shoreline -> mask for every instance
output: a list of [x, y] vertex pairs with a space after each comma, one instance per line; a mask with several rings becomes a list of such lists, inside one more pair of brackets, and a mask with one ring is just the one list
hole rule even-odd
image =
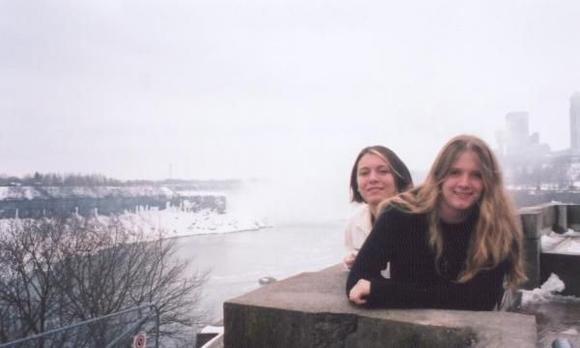
[[162, 237], [162, 239], [178, 239], [191, 237], [200, 236], [217, 235], [232, 234], [246, 232], [251, 232], [274, 228], [276, 226], [270, 225], [268, 226], [261, 227], [255, 228], [246, 228], [237, 230], [223, 231], [202, 232], [200, 233], [183, 234], [179, 235]]

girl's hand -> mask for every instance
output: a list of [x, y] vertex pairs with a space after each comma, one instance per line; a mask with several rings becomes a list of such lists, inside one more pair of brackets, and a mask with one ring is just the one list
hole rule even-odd
[[361, 305], [367, 303], [366, 298], [370, 293], [370, 281], [364, 279], [360, 279], [350, 291], [349, 294], [349, 300], [357, 305]]
[[346, 255], [343, 260], [344, 264], [347, 269], [350, 269], [352, 266], [356, 257], [356, 253], [354, 252], [353, 252]]

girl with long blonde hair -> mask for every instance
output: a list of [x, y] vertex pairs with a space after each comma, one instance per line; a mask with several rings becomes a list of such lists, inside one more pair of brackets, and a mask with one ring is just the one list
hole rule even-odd
[[[395, 197], [386, 202], [369, 236], [359, 252], [350, 272], [347, 283], [347, 294], [352, 303], [374, 307], [407, 308], [437, 308], [483, 310], [491, 310], [499, 304], [505, 288], [514, 288], [526, 280], [522, 258], [522, 233], [514, 207], [505, 190], [502, 177], [497, 160], [487, 144], [476, 136], [460, 135], [450, 140], [439, 153], [424, 183], [418, 187]], [[390, 262], [391, 279], [383, 279], [379, 273]]]

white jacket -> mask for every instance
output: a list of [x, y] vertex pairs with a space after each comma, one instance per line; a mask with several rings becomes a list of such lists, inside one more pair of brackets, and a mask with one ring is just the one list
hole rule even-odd
[[[347, 255], [351, 255], [356, 256], [356, 255], [370, 233], [372, 229], [371, 219], [371, 215], [369, 207], [366, 203], [363, 203], [348, 220], [345, 231], [345, 246], [347, 250]], [[390, 265], [388, 262], [385, 269], [381, 271], [381, 275], [385, 278], [390, 278]]]
[[371, 216], [368, 204], [363, 203], [351, 216], [347, 222], [345, 233], [345, 246], [348, 253], [354, 253], [356, 254], [370, 233], [372, 228], [371, 221]]

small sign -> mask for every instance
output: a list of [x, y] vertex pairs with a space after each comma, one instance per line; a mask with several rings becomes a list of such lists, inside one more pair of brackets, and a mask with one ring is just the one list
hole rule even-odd
[[139, 332], [134, 336], [132, 348], [145, 348], [146, 346], [146, 333], [144, 332]]

